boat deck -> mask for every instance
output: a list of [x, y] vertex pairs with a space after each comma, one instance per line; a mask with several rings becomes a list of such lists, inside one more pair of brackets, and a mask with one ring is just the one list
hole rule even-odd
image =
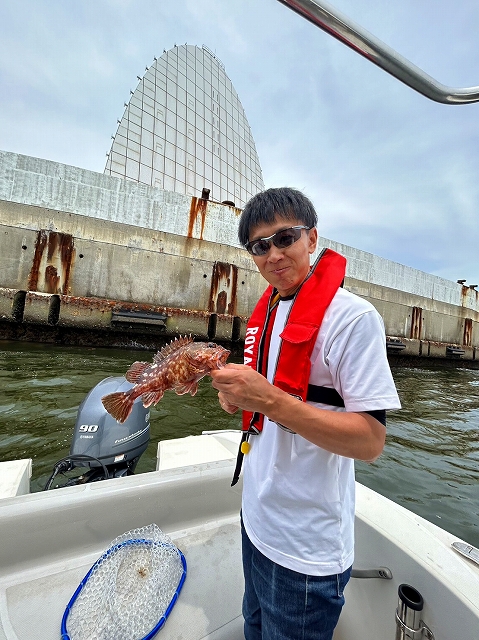
[[196, 468], [189, 466], [184, 473], [176, 471], [160, 471], [78, 487], [0, 500], [0, 526], [2, 533], [0, 557], [0, 640], [59, 640], [62, 616], [71, 597], [89, 569], [117, 535], [154, 522], [169, 535], [186, 557], [188, 569], [184, 587], [163, 629], [164, 637], [187, 640], [203, 638], [236, 640], [243, 637], [241, 612], [242, 582], [239, 519], [240, 488], [230, 488], [231, 466], [219, 461]]

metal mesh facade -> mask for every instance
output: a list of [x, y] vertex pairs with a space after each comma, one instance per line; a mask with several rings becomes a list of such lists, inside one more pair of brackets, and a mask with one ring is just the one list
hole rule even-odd
[[241, 208], [251, 196], [264, 188], [260, 164], [248, 122], [237, 94], [220, 61], [205, 47], [182, 45], [168, 50], [150, 66], [132, 94], [121, 119], [106, 164], [105, 173], [182, 194], [200, 196], [204, 187], [210, 190], [210, 198], [219, 202], [230, 201]]

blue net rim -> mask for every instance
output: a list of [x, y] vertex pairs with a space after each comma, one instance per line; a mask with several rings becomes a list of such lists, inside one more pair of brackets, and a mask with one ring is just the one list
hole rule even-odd
[[[98, 565], [108, 557], [115, 553], [123, 547], [133, 545], [152, 545], [155, 541], [148, 539], [130, 539], [115, 545], [107, 550], [94, 564], [87, 573], [74, 593], [68, 604], [62, 617], [61, 630], [61, 640], [71, 640], [66, 627], [68, 617], [73, 606], [78, 596], [86, 584], [91, 574]], [[183, 571], [177, 588], [165, 612], [153, 629], [145, 636], [140, 640], [151, 640], [164, 625], [171, 611], [177, 600], [186, 578], [187, 568], [186, 560], [182, 552], [177, 548], [182, 563]], [[169, 544], [164, 546], [175, 546]]]

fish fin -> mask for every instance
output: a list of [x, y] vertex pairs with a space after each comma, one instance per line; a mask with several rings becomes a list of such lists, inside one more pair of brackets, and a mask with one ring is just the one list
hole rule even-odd
[[194, 379], [193, 381], [180, 385], [174, 387], [174, 391], [175, 391], [177, 395], [183, 395], [189, 392], [193, 397], [196, 393], [198, 389], [198, 382]]
[[198, 390], [198, 382], [195, 382], [191, 387], [189, 391], [191, 395], [191, 396], [195, 396]]
[[156, 405], [162, 398], [164, 394], [164, 391], [157, 391], [155, 392], [147, 392], [142, 395], [143, 406], [146, 408], [150, 407], [152, 405]]
[[132, 364], [126, 373], [125, 377], [127, 381], [133, 383], [137, 383], [145, 370], [149, 366], [150, 366], [148, 362], [143, 362], [137, 361]]
[[191, 336], [187, 336], [176, 338], [168, 344], [164, 346], [161, 350], [157, 352], [153, 358], [153, 362], [156, 364], [159, 364], [169, 357], [181, 348], [190, 343], [193, 342], [193, 338]]
[[108, 413], [120, 423], [124, 423], [130, 414], [133, 406], [134, 400], [129, 392], [116, 392], [107, 395], [101, 398], [103, 405]]

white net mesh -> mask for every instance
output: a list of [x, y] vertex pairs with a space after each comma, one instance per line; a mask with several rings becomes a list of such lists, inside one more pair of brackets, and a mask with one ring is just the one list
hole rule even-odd
[[95, 564], [81, 591], [72, 606], [67, 618], [66, 627], [70, 640], [142, 640], [158, 623], [164, 615], [178, 587], [184, 571], [180, 552], [167, 536], [153, 523], [152, 525], [130, 531], [115, 539], [108, 550]]

